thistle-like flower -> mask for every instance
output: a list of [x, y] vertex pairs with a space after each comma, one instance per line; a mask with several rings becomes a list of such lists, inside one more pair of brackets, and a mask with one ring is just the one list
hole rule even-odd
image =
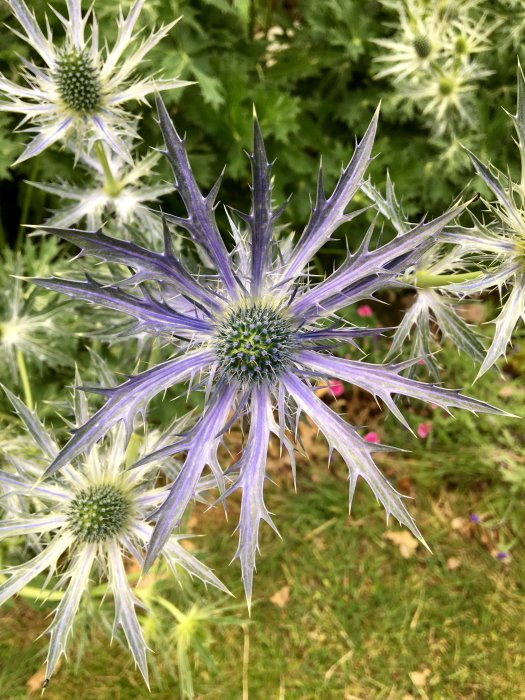
[[[47, 570], [50, 578], [55, 573], [63, 594], [49, 629], [50, 643], [47, 658], [46, 685], [65, 650], [83, 595], [89, 590], [90, 578], [94, 572], [107, 583], [115, 604], [114, 634], [121, 627], [134, 658], [144, 678], [148, 683], [147, 647], [135, 608], [140, 603], [135, 597], [126, 572], [126, 562], [131, 555], [141, 562], [144, 548], [151, 536], [152, 526], [147, 522], [148, 514], [165, 499], [167, 487], [156, 487], [154, 464], [133, 470], [126, 469], [127, 445], [124, 427], [120, 426], [110, 434], [108, 444], [103, 448], [96, 447], [77, 463], [65, 465], [59, 478], [49, 482], [40, 481], [45, 461], [56, 456], [59, 451], [53, 438], [45, 429], [35, 413], [10, 392], [6, 390], [11, 403], [41, 452], [43, 460], [34, 460], [12, 454], [8, 456], [16, 472], [0, 471], [0, 486], [8, 493], [15, 492], [18, 498], [31, 499], [34, 507], [31, 513], [17, 509], [0, 521], [0, 539], [17, 536], [39, 537], [38, 553], [26, 563], [4, 569], [7, 578], [0, 586], [0, 605], [21, 591], [28, 583]], [[176, 576], [178, 567], [225, 592], [226, 588], [207, 567], [180, 545], [181, 534], [169, 537], [163, 550], [164, 560]], [[77, 391], [74, 401], [76, 420], [81, 422], [87, 419], [86, 396]]]
[[428, 121], [434, 133], [439, 136], [448, 131], [453, 131], [459, 126], [472, 125], [475, 120], [474, 104], [477, 92], [482, 81], [493, 73], [474, 60], [467, 62], [448, 61], [429, 70], [428, 74], [419, 81], [406, 83], [399, 91], [400, 97], [407, 99], [418, 105], [423, 115]]
[[495, 322], [495, 331], [493, 340], [481, 366], [479, 376], [489, 370], [505, 352], [511, 341], [514, 331], [520, 320], [525, 321], [525, 81], [522, 69], [518, 65], [518, 94], [516, 114], [512, 118], [517, 135], [521, 161], [521, 177], [519, 183], [514, 183], [509, 176], [493, 167], [486, 167], [474, 154], [468, 153], [477, 173], [495, 196], [494, 202], [483, 201], [488, 211], [489, 221], [481, 221], [472, 215], [474, 224], [471, 228], [455, 227], [455, 231], [447, 236], [451, 242], [461, 246], [464, 251], [479, 255], [483, 253], [491, 259], [490, 265], [480, 277], [462, 285], [460, 291], [464, 294], [472, 294], [497, 287], [502, 295], [506, 291], [510, 291]]
[[497, 18], [489, 22], [485, 13], [477, 17], [470, 16], [464, 7], [456, 17], [452, 17], [450, 22], [447, 23], [447, 29], [445, 43], [445, 50], [448, 56], [456, 58], [463, 61], [468, 61], [476, 54], [482, 53], [491, 49], [491, 36], [494, 31], [502, 22], [501, 18]]
[[386, 50], [384, 54], [379, 55], [375, 60], [381, 67], [375, 76], [378, 80], [385, 77], [392, 77], [396, 83], [415, 76], [419, 77], [427, 71], [433, 61], [440, 56], [447, 39], [448, 20], [439, 7], [438, 2], [432, 3], [431, 7], [419, 0], [406, 0], [406, 2], [385, 2], [386, 5], [394, 7], [398, 13], [399, 21], [395, 37], [391, 39], [374, 39], [374, 43]]
[[418, 0], [383, 0], [384, 4], [395, 10], [398, 15], [397, 30], [392, 38], [373, 40], [386, 51], [374, 59], [381, 67], [375, 78], [389, 77], [398, 90], [393, 100], [398, 108], [414, 107], [428, 119], [436, 136], [451, 133], [459, 126], [473, 123], [473, 101], [480, 84], [491, 72], [485, 68], [477, 57], [490, 47], [490, 36], [499, 23], [498, 19], [489, 21], [487, 14], [478, 13], [479, 0], [468, 0], [461, 3]]
[[98, 158], [83, 153], [79, 157], [79, 161], [85, 168], [87, 184], [81, 187], [66, 183], [55, 184], [36, 182], [30, 184], [71, 203], [64, 205], [47, 221], [48, 225], [66, 227], [85, 225], [90, 229], [95, 229], [109, 218], [114, 218], [116, 225], [122, 229], [134, 224], [149, 236], [149, 240], [162, 239], [162, 230], [159, 217], [152, 213], [147, 206], [157, 201], [159, 197], [173, 191], [173, 185], [163, 184], [153, 186], [145, 183], [151, 176], [161, 154], [153, 151], [146, 156], [130, 165], [118, 155], [111, 152], [109, 147], [100, 145]]
[[48, 274], [59, 249], [53, 241], [49, 240], [37, 245], [27, 240], [22, 253], [15, 253], [6, 248], [0, 260], [0, 348], [1, 352], [0, 365], [3, 374], [2, 381], [11, 386], [18, 377], [19, 372], [26, 373], [25, 362], [29, 360], [41, 365], [53, 367], [71, 364], [70, 354], [64, 349], [64, 344], [72, 345], [73, 341], [67, 329], [64, 303], [54, 293], [51, 297], [39, 294], [22, 280], [22, 275]]
[[[251, 598], [260, 520], [275, 527], [264, 501], [266, 454], [272, 433], [292, 453], [296, 422], [301, 412], [308, 414], [326, 437], [331, 451], [337, 450], [349, 469], [350, 502], [360, 476], [368, 483], [387, 511], [422, 538], [399, 493], [391, 486], [373, 462], [372, 453], [389, 448], [367, 442], [314, 393], [319, 379], [337, 378], [355, 384], [381, 399], [400, 421], [409, 426], [392, 397], [396, 394], [409, 396], [446, 408], [459, 407], [476, 412], [501, 413], [498, 409], [449, 390], [405, 378], [401, 373], [413, 363], [379, 365], [336, 357], [329, 351], [381, 330], [350, 327], [338, 319], [337, 312], [395, 282], [400, 273], [416, 263], [460, 209], [453, 209], [430, 223], [421, 223], [388, 243], [371, 250], [372, 226], [359, 246], [334, 273], [314, 285], [308, 278], [309, 261], [343, 224], [361, 212], [345, 212], [362, 179], [370, 159], [377, 120], [376, 114], [330, 197], [326, 197], [320, 171], [316, 199], [309, 222], [295, 244], [281, 246], [275, 224], [283, 208], [273, 209], [271, 168], [256, 118], [250, 159], [252, 167], [252, 204], [250, 213], [235, 212], [230, 219], [235, 248], [230, 254], [217, 228], [214, 213], [220, 179], [207, 196], [203, 196], [192, 173], [184, 145], [159, 98], [159, 121], [179, 194], [187, 210], [187, 217], [166, 215], [166, 220], [186, 229], [214, 267], [215, 275], [192, 277], [173, 253], [167, 229], [165, 254], [156, 254], [97, 232], [50, 229], [81, 248], [83, 254], [131, 267], [135, 272], [120, 285], [102, 286], [90, 278], [84, 282], [57, 279], [37, 280], [37, 284], [123, 312], [136, 319], [139, 327], [169, 336], [176, 353], [173, 358], [132, 377], [118, 387], [98, 390], [107, 398], [106, 404], [77, 430], [49, 467], [47, 477], [55, 473], [92, 445], [121, 420], [131, 431], [134, 417], [152, 397], [185, 380], [206, 387], [206, 402], [200, 419], [171, 445], [140, 461], [139, 465], [172, 453], [187, 453], [182, 467], [158, 513], [144, 568], [151, 566], [190, 503], [204, 471], [209, 466], [224, 499], [237, 488], [242, 490], [238, 551], [247, 598]], [[245, 412], [251, 418], [246, 444], [237, 463], [224, 474], [216, 454], [227, 428]], [[186, 312], [173, 304], [177, 294], [186, 307]]]
[[[394, 333], [387, 360], [399, 356], [410, 340], [410, 357], [418, 357], [425, 360], [426, 366], [434, 380], [439, 381], [440, 374], [434, 353], [435, 328], [439, 329], [441, 337], [448, 338], [458, 350], [480, 365], [484, 360], [485, 350], [479, 335], [463, 319], [458, 312], [462, 293], [461, 283], [482, 278], [484, 273], [481, 269], [471, 270], [469, 266], [470, 253], [458, 245], [438, 243], [421, 256], [420, 260], [411, 268], [405, 271], [400, 281], [414, 293], [414, 298], [403, 319]], [[398, 235], [406, 234], [411, 227], [395, 194], [394, 188], [389, 176], [387, 177], [385, 198], [368, 180], [360, 188], [374, 203], [379, 212], [390, 221]], [[454, 294], [449, 291], [450, 284], [454, 284]]]
[[30, 123], [28, 130], [36, 134], [15, 163], [19, 163], [36, 155], [57, 141], [73, 137], [80, 153], [80, 144], [91, 146], [95, 140], [102, 140], [123, 158], [133, 163], [123, 135], [134, 135], [133, 126], [122, 105], [133, 100], [143, 101], [151, 92], [182, 87], [189, 83], [174, 79], [142, 78], [138, 76], [137, 69], [147, 54], [170, 30], [178, 20], [156, 29], [140, 41], [134, 29], [145, 0], [135, 0], [126, 18], [120, 13], [118, 21], [118, 33], [113, 49], [99, 47], [99, 36], [97, 18], [92, 15], [90, 35], [86, 37], [90, 11], [82, 17], [81, 0], [67, 0], [68, 18], [54, 11], [65, 30], [65, 39], [57, 45], [47, 22], [47, 33], [43, 32], [24, 0], [6, 0], [21, 27], [21, 31], [13, 29], [14, 33], [29, 44], [39, 55], [45, 65], [37, 65], [24, 60], [23, 77], [27, 86], [22, 86], [0, 75], [0, 91], [6, 98], [0, 105], [0, 109], [24, 115], [21, 124]]

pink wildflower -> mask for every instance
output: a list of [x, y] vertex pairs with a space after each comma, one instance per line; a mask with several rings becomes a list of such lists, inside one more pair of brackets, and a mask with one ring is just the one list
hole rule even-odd
[[342, 381], [338, 379], [330, 379], [329, 384], [330, 390], [334, 398], [340, 398], [344, 393], [344, 385]]
[[430, 422], [425, 422], [427, 423], [422, 423], [418, 425], [417, 430], [417, 434], [420, 438], [424, 439], [428, 437], [431, 431], [432, 426]]
[[373, 311], [371, 307], [370, 306], [365, 304], [366, 305], [362, 305], [357, 308], [357, 313], [359, 317], [363, 318], [367, 317], [371, 317], [373, 315]]
[[379, 443], [380, 439], [377, 433], [375, 432], [368, 432], [368, 433], [364, 435], [364, 439], [366, 442], [373, 443]]

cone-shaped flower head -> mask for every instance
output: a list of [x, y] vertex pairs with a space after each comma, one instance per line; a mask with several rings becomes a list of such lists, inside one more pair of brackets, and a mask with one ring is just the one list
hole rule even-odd
[[[144, 549], [151, 536], [152, 526], [147, 520], [151, 513], [166, 497], [167, 487], [155, 487], [155, 464], [134, 470], [127, 469], [127, 442], [123, 425], [110, 433], [108, 443], [101, 447], [96, 446], [83, 458], [66, 465], [58, 478], [46, 483], [40, 481], [45, 460], [56, 456], [58, 449], [52, 436], [46, 431], [36, 415], [10, 392], [6, 390], [11, 403], [42, 453], [40, 459], [32, 459], [9, 450], [9, 460], [17, 472], [0, 471], [0, 487], [3, 491], [16, 493], [17, 501], [10, 500], [11, 505], [30, 498], [34, 508], [29, 515], [25, 508], [8, 511], [0, 522], [0, 539], [17, 536], [38, 538], [38, 554], [27, 562], [4, 570], [7, 579], [0, 585], [0, 605], [17, 594], [31, 581], [46, 570], [59, 576], [58, 586], [64, 592], [49, 629], [50, 643], [47, 659], [47, 683], [66, 648], [67, 641], [84, 594], [88, 590], [92, 577], [107, 581], [115, 606], [114, 632], [121, 627], [134, 659], [148, 683], [147, 646], [134, 608], [138, 603], [127, 577], [126, 564], [132, 555], [141, 562]], [[178, 567], [225, 592], [225, 588], [209, 569], [179, 544], [182, 535], [172, 535], [166, 542], [162, 556], [175, 575]], [[77, 392], [75, 399], [76, 420], [81, 422], [87, 419], [85, 396]]]
[[139, 39], [140, 31], [136, 32], [135, 27], [145, 0], [135, 0], [125, 18], [120, 12], [117, 38], [111, 50], [104, 42], [99, 42], [98, 22], [93, 14], [89, 36], [87, 27], [91, 10], [83, 17], [80, 0], [67, 0], [67, 18], [54, 10], [64, 29], [65, 37], [56, 43], [48, 23], [46, 34], [40, 27], [34, 14], [22, 0], [6, 0], [20, 26], [20, 30], [12, 30], [38, 53], [40, 61], [37, 65], [24, 60], [23, 76], [27, 86], [22, 86], [0, 75], [0, 93], [5, 98], [0, 103], [0, 109], [23, 115], [22, 124], [29, 124], [28, 130], [36, 134], [17, 161], [19, 163], [36, 155], [57, 141], [74, 138], [78, 152], [90, 147], [95, 140], [102, 140], [122, 157], [132, 163], [131, 157], [123, 136], [134, 133], [133, 121], [122, 106], [133, 100], [143, 101], [152, 92], [184, 86], [188, 83], [174, 79], [141, 78], [137, 70], [147, 54], [170, 30], [177, 20], [157, 29]]
[[[401, 394], [448, 407], [498, 413], [496, 409], [452, 391], [404, 378], [402, 372], [413, 363], [382, 365], [338, 358], [330, 351], [368, 335], [380, 333], [378, 329], [350, 327], [338, 319], [337, 312], [396, 282], [399, 274], [418, 261], [458, 210], [452, 210], [435, 220], [420, 224], [383, 245], [372, 248], [373, 226], [369, 228], [359, 246], [333, 274], [313, 284], [308, 278], [309, 261], [343, 224], [361, 212], [346, 212], [351, 200], [359, 188], [370, 159], [377, 118], [376, 114], [329, 198], [325, 193], [321, 171], [311, 218], [297, 241], [279, 239], [276, 222], [283, 209], [272, 206], [272, 174], [259, 126], [255, 119], [252, 152], [252, 203], [250, 213], [234, 212], [230, 218], [234, 248], [230, 251], [219, 232], [214, 215], [219, 183], [204, 197], [195, 181], [184, 145], [159, 98], [159, 120], [179, 194], [187, 210], [187, 216], [166, 216], [166, 248], [162, 255], [98, 233], [50, 229], [81, 248], [83, 254], [131, 267], [135, 272], [121, 285], [104, 286], [89, 278], [84, 282], [56, 279], [37, 281], [43, 286], [124, 312], [137, 320], [137, 327], [168, 337], [178, 352], [173, 358], [132, 377], [118, 387], [102, 390], [108, 402], [77, 430], [49, 468], [48, 475], [55, 473], [122, 420], [131, 431], [134, 417], [153, 396], [182, 381], [208, 385], [203, 414], [190, 430], [150, 458], [184, 451], [185, 462], [156, 518], [156, 525], [146, 560], [146, 568], [154, 562], [192, 499], [205, 468], [209, 467], [224, 500], [235, 489], [242, 489], [238, 551], [247, 598], [251, 597], [260, 520], [274, 526], [264, 502], [266, 456], [271, 433], [293, 454], [296, 420], [302, 411], [308, 414], [348, 466], [351, 499], [359, 476], [367, 482], [388, 512], [421, 537], [399, 494], [385, 479], [372, 459], [373, 452], [388, 448], [367, 442], [314, 393], [319, 380], [339, 379], [358, 385], [380, 399], [407, 426], [392, 395]], [[172, 250], [168, 222], [186, 229], [213, 267], [213, 274], [192, 275]], [[244, 449], [237, 463], [224, 473], [217, 456], [218, 448], [231, 423], [248, 413], [250, 425]]]

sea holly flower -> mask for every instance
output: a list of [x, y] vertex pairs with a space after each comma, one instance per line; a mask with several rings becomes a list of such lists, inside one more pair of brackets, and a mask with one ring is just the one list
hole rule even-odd
[[135, 100], [142, 101], [152, 92], [181, 87], [189, 83], [173, 79], [162, 79], [152, 76], [141, 78], [137, 70], [147, 54], [168, 33], [178, 20], [152, 30], [148, 36], [139, 39], [140, 31], [135, 33], [135, 27], [145, 0], [135, 0], [125, 18], [120, 11], [117, 38], [112, 48], [99, 46], [99, 29], [94, 13], [91, 19], [91, 30], [87, 37], [87, 27], [91, 10], [82, 17], [81, 0], [67, 0], [67, 18], [54, 10], [64, 29], [65, 38], [56, 44], [48, 23], [46, 32], [42, 31], [34, 15], [23, 0], [7, 0], [8, 5], [21, 26], [20, 30], [11, 30], [38, 53], [43, 63], [35, 64], [24, 60], [23, 77], [27, 86], [18, 85], [0, 74], [0, 92], [5, 98], [0, 104], [0, 109], [23, 115], [21, 124], [30, 124], [27, 130], [36, 134], [16, 162], [20, 163], [36, 155], [57, 141], [72, 138], [77, 142], [80, 153], [80, 144], [91, 146], [96, 139], [105, 142], [124, 159], [133, 163], [123, 135], [134, 135], [133, 125], [123, 107], [127, 102]]
[[395, 82], [399, 82], [415, 76], [419, 76], [427, 70], [433, 60], [440, 56], [447, 39], [448, 16], [444, 16], [436, 1], [430, 5], [420, 0], [412, 0], [400, 1], [392, 3], [387, 0], [384, 4], [395, 9], [398, 14], [397, 32], [393, 38], [385, 39], [373, 39], [374, 43], [386, 50], [375, 59], [380, 67], [375, 76], [376, 80], [386, 77], [392, 77]]
[[16, 253], [6, 248], [0, 259], [0, 375], [3, 382], [11, 386], [20, 379], [28, 382], [26, 364], [29, 361], [39, 366], [55, 367], [71, 364], [70, 352], [75, 342], [68, 321], [72, 317], [67, 312], [67, 305], [56, 294], [44, 295], [37, 293], [35, 288], [25, 283], [22, 276], [48, 274], [58, 252], [58, 247], [53, 240], [42, 240], [39, 245], [27, 240], [22, 251]]
[[463, 3], [456, 16], [451, 17], [447, 25], [445, 44], [445, 50], [449, 56], [453, 56], [465, 62], [469, 60], [476, 54], [482, 53], [492, 48], [491, 36], [494, 31], [504, 21], [499, 17], [488, 19], [486, 11], [477, 17], [471, 16], [465, 6], [470, 3]]
[[[481, 177], [494, 196], [495, 201], [482, 200], [487, 208], [487, 221], [482, 221], [472, 214], [473, 227], [454, 227], [454, 231], [447, 235], [448, 239], [466, 252], [478, 257], [483, 254], [490, 259], [490, 264], [485, 263], [478, 277], [462, 284], [458, 290], [463, 294], [473, 294], [497, 287], [503, 296], [508, 289], [508, 294], [495, 321], [495, 330], [492, 342], [480, 368], [479, 375], [484, 374], [504, 355], [517, 325], [525, 320], [525, 92], [525, 80], [520, 65], [518, 71], [518, 94], [516, 115], [511, 116], [516, 130], [521, 160], [521, 177], [518, 183], [513, 182], [508, 175], [491, 166], [485, 166], [473, 153], [469, 155], [477, 174]], [[450, 285], [453, 292], [456, 285]]]
[[[493, 20], [479, 10], [479, 0], [471, 0], [460, 3], [427, 2], [423, 0], [382, 0], [385, 5], [392, 8], [398, 14], [398, 21], [392, 24], [397, 30], [392, 38], [374, 40], [384, 51], [374, 59], [380, 68], [375, 79], [390, 78], [396, 90], [393, 100], [398, 109], [414, 109], [425, 117], [435, 137], [454, 135], [458, 127], [472, 124], [474, 120], [476, 91], [491, 72], [481, 63], [480, 55], [491, 47], [490, 36], [499, 23], [499, 19]], [[454, 149], [446, 155], [453, 167], [457, 167], [454, 156], [458, 149]]]
[[[137, 666], [148, 684], [147, 647], [135, 608], [139, 604], [126, 574], [126, 563], [131, 556], [142, 562], [144, 548], [151, 536], [153, 527], [147, 520], [149, 515], [164, 499], [168, 488], [155, 485], [156, 465], [150, 461], [147, 466], [132, 470], [126, 469], [128, 444], [123, 426], [116, 427], [103, 447], [96, 446], [77, 462], [64, 465], [59, 478], [45, 482], [41, 480], [44, 463], [59, 453], [54, 438], [44, 428], [37, 415], [15, 396], [6, 390], [13, 407], [41, 453], [40, 460], [8, 453], [8, 458], [17, 471], [0, 471], [0, 487], [7, 492], [16, 492], [18, 499], [32, 500], [32, 513], [17, 509], [6, 513], [0, 524], [0, 539], [18, 536], [38, 538], [38, 553], [27, 562], [4, 569], [5, 579], [0, 585], [0, 605], [18, 593], [39, 575], [48, 570], [50, 579], [56, 575], [58, 588], [63, 591], [63, 596], [55, 611], [53, 621], [48, 630], [50, 641], [46, 664], [46, 686], [63, 654], [83, 597], [88, 592], [92, 576], [107, 582], [115, 606], [114, 635], [121, 627]], [[226, 588], [207, 567], [180, 545], [183, 535], [173, 535], [167, 540], [163, 550], [164, 561], [176, 576], [179, 568], [227, 593]], [[86, 396], [77, 390], [74, 402], [76, 421], [81, 422], [87, 419]]]
[[152, 213], [148, 206], [157, 201], [160, 197], [174, 190], [171, 184], [147, 185], [161, 154], [153, 151], [139, 160], [134, 160], [132, 166], [107, 146], [102, 144], [98, 150], [98, 157], [85, 153], [80, 154], [79, 161], [85, 170], [86, 177], [81, 187], [68, 183], [53, 183], [31, 182], [33, 186], [58, 197], [68, 203], [63, 206], [47, 221], [47, 225], [66, 227], [85, 225], [92, 230], [109, 218], [113, 218], [118, 228], [126, 230], [126, 226], [135, 224], [151, 240], [162, 239], [162, 228], [159, 221], [159, 217]]
[[[326, 196], [320, 170], [316, 198], [308, 224], [293, 245], [281, 246], [276, 222], [283, 209], [272, 207], [272, 175], [258, 122], [254, 120], [252, 164], [252, 203], [250, 213], [234, 212], [229, 216], [235, 247], [230, 253], [218, 230], [214, 214], [220, 181], [204, 197], [192, 173], [185, 147], [159, 98], [159, 120], [177, 190], [187, 210], [187, 216], [166, 215], [165, 220], [185, 229], [213, 266], [214, 274], [191, 275], [173, 252], [166, 222], [166, 248], [162, 255], [97, 232], [50, 229], [81, 248], [82, 254], [131, 267], [134, 273], [119, 284], [101, 286], [90, 277], [85, 281], [42, 279], [35, 281], [44, 287], [121, 311], [137, 320], [139, 327], [172, 340], [175, 356], [130, 378], [118, 387], [97, 389], [107, 400], [104, 406], [77, 429], [45, 473], [50, 477], [91, 446], [121, 420], [130, 432], [136, 415], [152, 397], [181, 382], [206, 388], [204, 409], [196, 423], [169, 446], [155, 452], [137, 465], [180, 451], [187, 455], [164, 503], [155, 514], [156, 523], [145, 562], [146, 570], [154, 562], [190, 503], [207, 466], [217, 483], [222, 501], [239, 488], [242, 492], [238, 551], [247, 598], [251, 598], [260, 521], [276, 528], [264, 502], [267, 448], [272, 434], [292, 453], [292, 442], [300, 413], [308, 414], [329, 442], [330, 451], [337, 450], [349, 469], [350, 502], [360, 476], [368, 483], [385, 509], [421, 539], [420, 533], [398, 494], [376, 466], [371, 455], [387, 447], [368, 443], [330, 407], [314, 394], [319, 382], [335, 378], [354, 384], [381, 399], [400, 421], [409, 426], [392, 397], [397, 394], [433, 402], [446, 409], [457, 407], [476, 412], [501, 413], [498, 409], [450, 390], [405, 378], [402, 374], [413, 362], [381, 365], [333, 356], [332, 350], [383, 330], [345, 326], [337, 311], [371, 297], [377, 290], [396, 283], [399, 274], [415, 263], [462, 208], [453, 209], [433, 221], [423, 222], [385, 244], [372, 247], [373, 225], [368, 229], [360, 245], [330, 276], [316, 283], [309, 280], [308, 267], [313, 257], [344, 223], [356, 217], [361, 211], [347, 212], [348, 205], [361, 184], [370, 159], [378, 116], [377, 112], [330, 196]], [[246, 414], [250, 420], [246, 443], [239, 459], [225, 474], [216, 454], [229, 426]], [[173, 305], [178, 294], [187, 311]]]
[[423, 116], [427, 118], [432, 130], [437, 136], [441, 136], [448, 131], [454, 131], [458, 126], [473, 125], [475, 118], [475, 99], [480, 86], [485, 79], [493, 72], [474, 60], [466, 62], [447, 61], [430, 69], [427, 75], [417, 82], [409, 82], [402, 86], [399, 91], [400, 98], [409, 100], [418, 106]]
[[[436, 328], [442, 338], [448, 338], [458, 350], [480, 365], [485, 357], [485, 350], [481, 339], [472, 327], [460, 316], [461, 298], [466, 293], [461, 286], [483, 277], [483, 271], [479, 269], [471, 270], [470, 252], [459, 245], [448, 245], [438, 242], [422, 255], [416, 264], [407, 269], [401, 277], [404, 288], [413, 291], [413, 300], [393, 336], [387, 360], [400, 356], [408, 345], [410, 357], [420, 357], [419, 362], [426, 366], [433, 379], [439, 382], [440, 374], [435, 352]], [[406, 234], [411, 227], [396, 196], [391, 179], [387, 177], [385, 197], [369, 180], [362, 184], [361, 190], [374, 204], [383, 217], [389, 221], [398, 235]]]

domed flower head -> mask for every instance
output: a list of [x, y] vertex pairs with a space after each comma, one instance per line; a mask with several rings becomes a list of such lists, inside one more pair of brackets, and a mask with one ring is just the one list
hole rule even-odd
[[21, 26], [21, 30], [12, 30], [35, 50], [43, 63], [34, 64], [24, 60], [23, 76], [27, 86], [18, 85], [0, 74], [0, 91], [6, 98], [0, 105], [0, 109], [23, 114], [22, 124], [29, 124], [28, 130], [36, 134], [15, 163], [19, 163], [36, 155], [57, 141], [73, 137], [79, 147], [84, 141], [89, 145], [96, 140], [102, 140], [125, 159], [132, 163], [123, 135], [133, 133], [133, 127], [122, 105], [133, 100], [143, 101], [151, 92], [181, 87], [188, 83], [174, 79], [141, 78], [136, 71], [146, 55], [170, 30], [178, 20], [154, 30], [139, 41], [140, 32], [133, 31], [145, 0], [135, 0], [127, 16], [120, 15], [118, 22], [118, 34], [113, 48], [100, 48], [98, 24], [93, 14], [91, 24], [91, 30], [86, 37], [90, 11], [82, 17], [81, 0], [67, 0], [67, 18], [55, 11], [65, 31], [65, 38], [57, 45], [47, 23], [47, 34], [39, 27], [34, 14], [22, 0], [7, 0], [8, 5]]
[[467, 63], [459, 63], [452, 61], [448, 61], [439, 66], [433, 67], [421, 81], [405, 84], [399, 93], [400, 97], [408, 99], [418, 106], [436, 135], [440, 136], [448, 132], [454, 132], [459, 126], [472, 125], [475, 121], [474, 100], [481, 84], [492, 72], [473, 60]]
[[440, 9], [437, 2], [430, 5], [419, 0], [408, 0], [394, 3], [383, 1], [388, 7], [393, 6], [398, 14], [399, 22], [396, 26], [397, 30], [393, 38], [385, 39], [374, 39], [374, 43], [387, 51], [379, 56], [374, 60], [381, 66], [375, 77], [379, 79], [390, 76], [396, 82], [402, 81], [415, 77], [419, 77], [426, 72], [433, 61], [441, 55], [447, 36], [448, 17]]
[[[46, 685], [65, 650], [83, 595], [88, 591], [92, 576], [106, 582], [115, 604], [114, 634], [121, 627], [134, 658], [144, 678], [148, 683], [147, 648], [135, 609], [138, 603], [127, 577], [126, 563], [132, 555], [141, 563], [145, 546], [151, 537], [152, 525], [146, 521], [149, 515], [165, 498], [167, 487], [156, 487], [155, 480], [156, 470], [153, 463], [135, 470], [127, 469], [127, 442], [124, 428], [120, 426], [110, 435], [106, 446], [95, 448], [75, 463], [65, 465], [58, 479], [47, 482], [40, 481], [45, 461], [56, 456], [59, 451], [52, 436], [46, 431], [35, 413], [31, 411], [15, 396], [7, 390], [10, 401], [41, 452], [41, 459], [32, 459], [10, 450], [7, 456], [16, 472], [0, 471], [0, 487], [8, 495], [15, 492], [18, 500], [31, 500], [33, 510], [19, 509], [6, 513], [0, 523], [0, 539], [15, 537], [37, 538], [37, 555], [25, 563], [3, 569], [5, 580], [0, 585], [0, 605], [18, 593], [34, 579], [45, 571], [49, 572], [49, 580], [55, 574], [63, 594], [49, 629], [50, 643], [47, 659]], [[180, 568], [227, 593], [227, 590], [208, 568], [182, 547], [179, 541], [183, 535], [169, 537], [163, 550], [163, 558], [175, 575]], [[87, 419], [85, 396], [77, 392], [75, 399], [75, 411], [77, 422]]]
[[[238, 551], [247, 598], [251, 597], [260, 520], [275, 527], [264, 502], [267, 450], [272, 433], [292, 453], [297, 419], [301, 412], [308, 414], [348, 466], [351, 499], [360, 476], [367, 482], [388, 512], [421, 537], [398, 492], [390, 485], [372, 460], [372, 453], [388, 448], [367, 442], [314, 393], [321, 380], [338, 379], [357, 385], [379, 398], [407, 426], [392, 395], [401, 393], [448, 408], [455, 406], [474, 411], [499, 412], [485, 404], [444, 389], [405, 378], [402, 372], [413, 363], [382, 365], [336, 357], [332, 352], [364, 336], [380, 333], [381, 329], [350, 327], [338, 318], [338, 311], [361, 300], [370, 298], [377, 290], [397, 283], [397, 275], [419, 259], [458, 210], [452, 210], [432, 222], [422, 223], [380, 247], [372, 247], [373, 226], [368, 229], [360, 245], [332, 275], [314, 284], [307, 273], [311, 259], [341, 226], [361, 212], [346, 212], [370, 161], [377, 113], [330, 196], [326, 196], [320, 171], [316, 199], [309, 222], [296, 242], [280, 240], [276, 222], [283, 209], [272, 206], [272, 175], [259, 126], [255, 119], [252, 153], [252, 203], [250, 213], [234, 212], [230, 218], [234, 248], [230, 252], [219, 232], [214, 215], [220, 180], [204, 197], [192, 173], [184, 144], [159, 98], [159, 120], [179, 194], [187, 210], [187, 216], [166, 216], [167, 221], [186, 229], [214, 268], [198, 278], [187, 270], [173, 252], [167, 229], [165, 254], [157, 254], [100, 233], [50, 229], [81, 248], [83, 253], [131, 267], [135, 273], [120, 285], [102, 286], [90, 278], [84, 282], [56, 279], [36, 281], [43, 286], [124, 312], [136, 319], [139, 327], [167, 336], [173, 344], [175, 357], [132, 377], [116, 388], [100, 389], [107, 398], [106, 404], [77, 430], [51, 464], [46, 475], [56, 473], [121, 420], [131, 429], [134, 417], [152, 397], [181, 382], [206, 387], [205, 405], [200, 419], [171, 445], [151, 454], [151, 459], [178, 452], [186, 453], [183, 465], [158, 513], [145, 564], [151, 566], [192, 499], [204, 471], [209, 467], [224, 500], [235, 490], [242, 489]], [[249, 416], [249, 430], [241, 457], [224, 473], [216, 453], [227, 429], [240, 417]]]

